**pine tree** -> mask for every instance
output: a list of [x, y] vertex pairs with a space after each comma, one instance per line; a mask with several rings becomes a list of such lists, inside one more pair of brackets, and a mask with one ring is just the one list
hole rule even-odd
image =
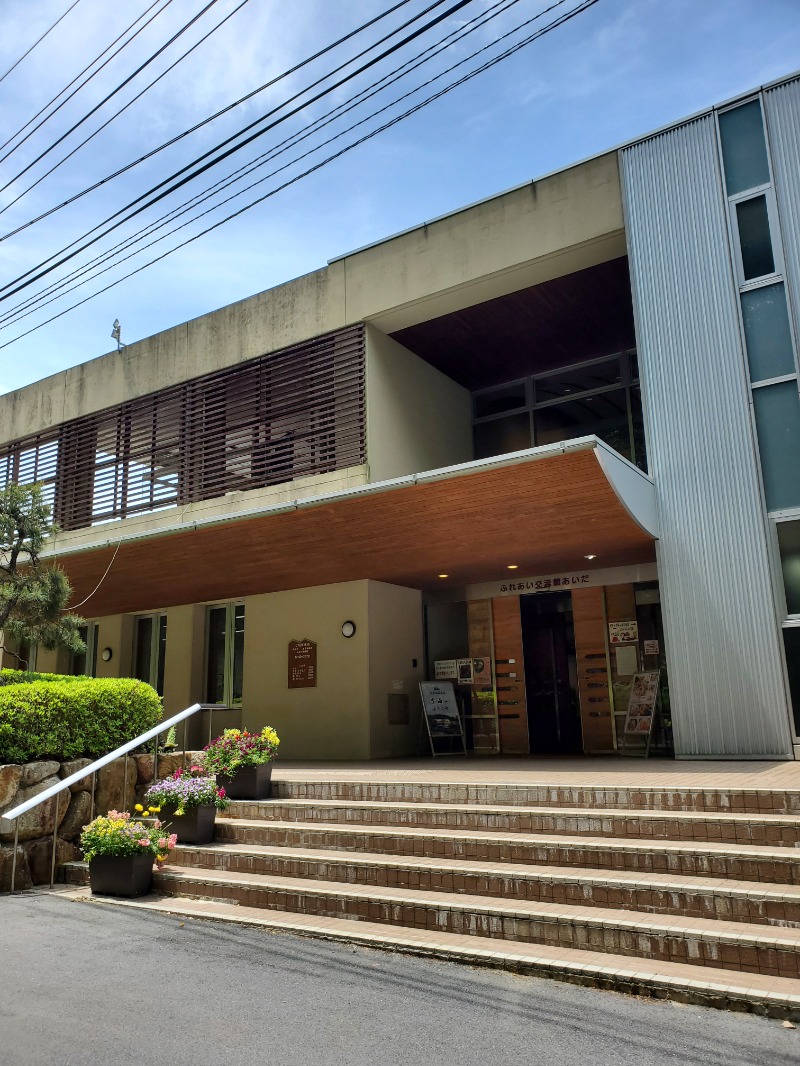
[[44, 499], [41, 485], [20, 486], [11, 484], [0, 490], [0, 631], [5, 639], [11, 638], [21, 644], [35, 642], [47, 649], [63, 647], [79, 653], [86, 648], [78, 630], [84, 623], [83, 619], [65, 611], [72, 589], [65, 573], [58, 566], [41, 562], [40, 554], [48, 538], [58, 530], [51, 518], [51, 509]]

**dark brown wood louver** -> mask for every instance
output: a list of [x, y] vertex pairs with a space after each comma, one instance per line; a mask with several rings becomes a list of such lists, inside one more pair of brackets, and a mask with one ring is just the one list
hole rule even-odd
[[0, 447], [0, 484], [42, 482], [60, 527], [72, 529], [361, 464], [365, 461], [364, 326], [356, 325], [62, 424], [50, 430]]

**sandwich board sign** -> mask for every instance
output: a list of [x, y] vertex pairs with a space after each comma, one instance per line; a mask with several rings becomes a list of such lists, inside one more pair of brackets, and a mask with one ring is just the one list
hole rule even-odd
[[438, 738], [459, 738], [464, 754], [466, 750], [462, 721], [455, 696], [452, 681], [420, 682], [420, 690], [423, 706], [423, 711], [433, 755], [440, 754], [435, 751], [434, 740]]
[[646, 741], [645, 755], [649, 754], [650, 744], [658, 706], [660, 671], [657, 670], [633, 674], [628, 708], [624, 726], [623, 743], [627, 742], [630, 737], [637, 736]]

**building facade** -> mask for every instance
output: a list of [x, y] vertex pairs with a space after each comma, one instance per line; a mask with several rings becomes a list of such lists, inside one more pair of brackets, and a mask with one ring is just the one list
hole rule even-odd
[[156, 685], [169, 713], [197, 700], [218, 706], [217, 724], [275, 725], [288, 757], [329, 759], [398, 756], [422, 750], [419, 683], [468, 663], [456, 680], [470, 749], [487, 754], [639, 752], [624, 728], [634, 674], [659, 671], [660, 713], [652, 744], [679, 757], [792, 758], [800, 749], [800, 403], [797, 355], [800, 297], [800, 80], [793, 76], [625, 146], [332, 261], [324, 269], [0, 397], [0, 482], [43, 483], [61, 529], [48, 554], [66, 569], [88, 622], [86, 656], [38, 652], [36, 668], [140, 677]]

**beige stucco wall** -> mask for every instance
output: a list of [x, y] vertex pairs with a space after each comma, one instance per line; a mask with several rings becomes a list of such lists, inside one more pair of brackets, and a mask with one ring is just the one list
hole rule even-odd
[[121, 353], [113, 352], [0, 397], [0, 441], [10, 440], [336, 329], [364, 320], [373, 322], [386, 333], [626, 254], [617, 159], [612, 152], [503, 194], [332, 262], [327, 267], [127, 346]]
[[[417, 754], [419, 744], [421, 704], [418, 685], [424, 679], [422, 595], [416, 590], [378, 582], [368, 582], [369, 644], [370, 758], [378, 758]], [[391, 724], [389, 720], [389, 696], [408, 696], [409, 719], [407, 724]]]
[[[245, 598], [245, 632], [243, 725], [252, 731], [272, 724], [280, 736], [282, 758], [324, 759], [363, 759], [369, 757], [369, 688], [368, 581], [354, 581]], [[290, 640], [309, 639], [317, 643], [318, 682], [315, 688], [287, 689], [287, 653]], [[348, 619], [356, 623], [356, 633], [350, 640], [341, 635], [341, 624]]]
[[[134, 628], [134, 615], [113, 615], [98, 618], [96, 676], [100, 678], [107, 677], [126, 677], [131, 675], [133, 658]], [[103, 648], [110, 648], [113, 657], [107, 662], [102, 659]]]
[[470, 393], [375, 327], [367, 326], [366, 337], [367, 454], [370, 481], [374, 482], [471, 460], [473, 456]]

